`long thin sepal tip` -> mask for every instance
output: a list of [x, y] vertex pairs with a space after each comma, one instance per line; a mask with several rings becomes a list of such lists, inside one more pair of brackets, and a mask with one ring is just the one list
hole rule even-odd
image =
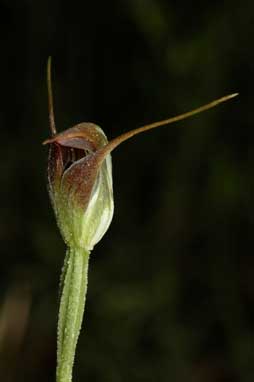
[[48, 101], [49, 117], [49, 121], [51, 133], [53, 135], [55, 135], [57, 131], [56, 130], [54, 114], [53, 95], [52, 87], [51, 70], [51, 56], [49, 56], [47, 64], [47, 79], [48, 97]]

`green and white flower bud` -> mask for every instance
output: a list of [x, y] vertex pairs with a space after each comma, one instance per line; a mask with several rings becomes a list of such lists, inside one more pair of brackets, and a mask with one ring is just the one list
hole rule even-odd
[[50, 143], [48, 169], [48, 179], [50, 196], [60, 230], [65, 241], [68, 246], [76, 246], [91, 251], [106, 232], [112, 220], [114, 207], [112, 183], [112, 172], [111, 157], [110, 152], [101, 156], [101, 150], [108, 142], [105, 135], [100, 127], [91, 123], [82, 123], [54, 136], [44, 143]]

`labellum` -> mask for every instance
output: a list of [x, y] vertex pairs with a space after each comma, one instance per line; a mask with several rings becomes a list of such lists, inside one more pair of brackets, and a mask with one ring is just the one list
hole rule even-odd
[[128, 139], [140, 133], [165, 125], [182, 120], [211, 108], [236, 96], [237, 93], [226, 96], [184, 114], [137, 128], [121, 135], [109, 142], [101, 128], [93, 123], [82, 123], [57, 134], [54, 118], [51, 82], [51, 61], [49, 57], [47, 70], [49, 105], [49, 119], [52, 136], [42, 143], [49, 145], [48, 173], [48, 185], [50, 197], [60, 231], [67, 246], [67, 252], [62, 273], [62, 293], [60, 305], [58, 325], [57, 360], [57, 370], [56, 374], [57, 382], [71, 382], [75, 351], [83, 316], [87, 284], [88, 261], [90, 252], [103, 236], [107, 230], [112, 220], [114, 208], [112, 180], [111, 151]]

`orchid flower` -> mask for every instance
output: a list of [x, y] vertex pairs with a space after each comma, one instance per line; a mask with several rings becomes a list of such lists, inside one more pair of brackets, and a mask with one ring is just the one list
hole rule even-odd
[[114, 208], [112, 177], [111, 152], [122, 143], [137, 134], [182, 120], [211, 108], [236, 96], [237, 93], [228, 95], [191, 111], [168, 119], [143, 126], [125, 133], [109, 141], [101, 128], [94, 123], [80, 123], [58, 134], [55, 125], [51, 79], [51, 60], [49, 57], [47, 69], [47, 75], [49, 110], [49, 120], [51, 132], [51, 137], [42, 143], [49, 145], [48, 171], [48, 188], [51, 201], [60, 231], [67, 248], [61, 279], [61, 297], [58, 322], [57, 351], [57, 361], [56, 382], [71, 382], [73, 366], [77, 342], [83, 319], [87, 286], [88, 262], [90, 253], [106, 232], [112, 220]]

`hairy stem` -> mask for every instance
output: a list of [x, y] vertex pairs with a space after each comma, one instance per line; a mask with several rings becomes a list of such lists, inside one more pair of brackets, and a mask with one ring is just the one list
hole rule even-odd
[[79, 248], [68, 248], [67, 251], [61, 278], [62, 286], [62, 292], [60, 304], [58, 323], [57, 359], [56, 382], [72, 382], [72, 372], [75, 354], [75, 351], [81, 327], [84, 311], [87, 287], [87, 283], [89, 252]]

